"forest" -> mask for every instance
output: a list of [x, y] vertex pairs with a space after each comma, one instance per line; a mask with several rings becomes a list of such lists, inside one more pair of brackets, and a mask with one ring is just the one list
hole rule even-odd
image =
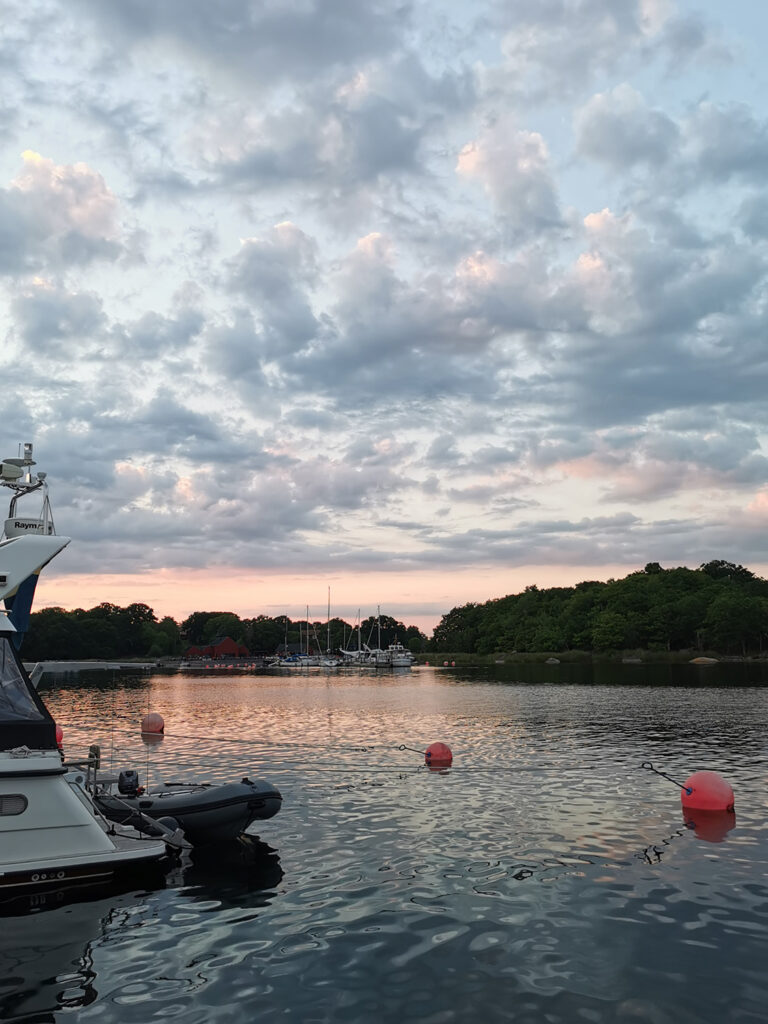
[[761, 654], [768, 634], [768, 582], [740, 565], [715, 559], [694, 570], [684, 567], [665, 569], [655, 561], [621, 579], [581, 582], [572, 587], [540, 589], [533, 584], [520, 593], [478, 604], [471, 603], [451, 610], [435, 628], [432, 640], [433, 650], [485, 654], [496, 652], [559, 652], [570, 650], [599, 652], [641, 649], [652, 651], [709, 650], [732, 655]]
[[[768, 582], [741, 565], [716, 559], [693, 569], [682, 567], [664, 569], [655, 561], [621, 579], [580, 582], [574, 586], [540, 589], [533, 584], [520, 593], [456, 607], [443, 616], [429, 639], [418, 629], [386, 615], [364, 619], [361, 625], [362, 642], [374, 646], [384, 646], [398, 639], [415, 653], [448, 652], [488, 655], [493, 653], [586, 651], [603, 652], [642, 649], [652, 651], [708, 650], [738, 656], [761, 654], [768, 643]], [[90, 610], [50, 608], [33, 613], [23, 650], [24, 660], [102, 658], [156, 658], [180, 656], [189, 646], [202, 646], [223, 635], [244, 644], [254, 654], [273, 654], [281, 644], [306, 646], [307, 630], [313, 651], [357, 645], [357, 628], [339, 618], [323, 621], [292, 620], [286, 616], [243, 618], [229, 612], [195, 612], [179, 624], [170, 616], [158, 620], [150, 606], [136, 602], [124, 608], [105, 602]]]

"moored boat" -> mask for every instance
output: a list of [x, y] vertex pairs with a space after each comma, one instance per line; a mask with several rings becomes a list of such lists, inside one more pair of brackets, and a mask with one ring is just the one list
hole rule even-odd
[[[256, 819], [272, 817], [280, 809], [281, 795], [271, 784], [247, 780], [222, 786], [197, 784], [170, 786], [158, 793], [140, 793], [137, 780], [113, 793], [111, 784], [103, 776], [99, 782], [99, 756], [94, 746], [87, 761], [65, 763], [57, 741], [56, 725], [20, 659], [19, 650], [28, 622], [36, 581], [41, 569], [71, 542], [54, 531], [45, 473], [33, 474], [32, 444], [24, 446], [24, 457], [0, 462], [0, 483], [14, 492], [0, 547], [0, 596], [4, 598], [6, 610], [0, 612], [0, 890], [3, 894], [75, 886], [100, 886], [140, 871], [166, 871], [190, 842], [209, 845], [235, 838]], [[16, 507], [19, 498], [34, 491], [43, 491], [43, 510], [38, 518], [19, 518]]]
[[132, 824], [151, 834], [157, 822], [169, 829], [181, 828], [186, 839], [195, 847], [236, 840], [254, 821], [272, 818], [280, 809], [283, 798], [277, 789], [266, 781], [243, 778], [241, 782], [216, 785], [189, 783], [166, 784], [162, 789], [146, 792], [140, 787], [137, 772], [122, 772], [117, 782], [97, 783], [94, 792], [95, 805], [112, 821]]

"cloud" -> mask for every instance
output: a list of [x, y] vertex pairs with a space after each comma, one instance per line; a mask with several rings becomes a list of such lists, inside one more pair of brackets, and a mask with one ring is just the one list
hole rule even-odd
[[758, 193], [747, 197], [742, 202], [739, 209], [739, 222], [743, 232], [753, 241], [761, 241], [768, 238], [768, 195]]
[[15, 274], [37, 269], [53, 269], [86, 263], [99, 258], [114, 260], [121, 252], [116, 198], [106, 185], [102, 176], [85, 164], [57, 165], [50, 159], [28, 150], [23, 153], [23, 169], [7, 189], [0, 190], [0, 272]]
[[761, 185], [768, 169], [768, 122], [758, 120], [746, 105], [737, 103], [725, 105], [706, 101], [699, 104], [685, 124], [686, 143], [690, 158], [698, 170], [709, 178], [722, 182], [738, 178]]
[[663, 0], [628, 0], [620, 5], [608, 0], [520, 0], [513, 5], [502, 3], [493, 5], [494, 25], [501, 33], [502, 64], [488, 68], [485, 74], [487, 88], [511, 94], [527, 103], [570, 99], [587, 89], [599, 75], [614, 77], [659, 59], [669, 72], [675, 73], [694, 60], [708, 65], [728, 61], [731, 55], [721, 36], [696, 12], [678, 13], [677, 4]]
[[205, 322], [204, 316], [199, 309], [187, 307], [180, 309], [176, 315], [168, 316], [149, 310], [133, 322], [116, 324], [112, 329], [111, 336], [112, 345], [119, 349], [124, 358], [148, 359], [156, 360], [170, 356], [177, 352], [187, 350], [203, 329]]
[[167, 0], [159, 5], [150, 0], [126, 0], [116, 5], [105, 5], [96, 0], [77, 0], [80, 6], [102, 25], [108, 37], [119, 38], [135, 46], [151, 43], [176, 43], [191, 63], [201, 58], [220, 71], [267, 85], [290, 79], [306, 79], [355, 60], [387, 52], [396, 46], [409, 19], [409, 3], [392, 4], [381, 0], [360, 4], [351, 0], [286, 0], [256, 4], [244, 3], [239, 0], [221, 0], [213, 5], [206, 0]]
[[539, 133], [516, 129], [508, 120], [502, 120], [484, 130], [477, 140], [467, 143], [458, 156], [457, 172], [463, 177], [478, 180], [512, 229], [524, 231], [538, 231], [562, 224], [554, 181], [550, 172], [547, 146]]
[[576, 114], [576, 147], [579, 154], [603, 163], [616, 170], [626, 169], [640, 163], [655, 166], [665, 163], [678, 144], [679, 131], [675, 123], [662, 112], [648, 108], [642, 96], [626, 82], [605, 93], [596, 94]]
[[318, 330], [318, 323], [312, 311], [309, 290], [317, 277], [317, 247], [313, 239], [288, 221], [274, 227], [266, 237], [245, 239], [238, 253], [228, 264], [228, 287], [248, 300], [262, 328], [261, 343], [265, 359], [296, 350], [314, 338]]
[[428, 73], [418, 56], [408, 53], [354, 67], [330, 80], [297, 90], [289, 98], [254, 109], [249, 100], [214, 106], [209, 117], [201, 119], [192, 131], [197, 147], [204, 156], [209, 177], [203, 188], [236, 189], [248, 192], [265, 189], [294, 199], [297, 189], [302, 189], [301, 200], [328, 216], [328, 192], [339, 189], [339, 202], [333, 204], [333, 215], [360, 202], [368, 210], [372, 196], [366, 201], [366, 193], [402, 180], [416, 184], [427, 172], [428, 141], [439, 138], [448, 118], [467, 108], [472, 100], [472, 83], [466, 73], [449, 71], [437, 77]]
[[97, 294], [84, 292], [72, 293], [50, 282], [35, 278], [28, 287], [15, 296], [11, 303], [11, 309], [20, 337], [33, 355], [57, 355], [66, 360], [72, 350], [71, 340], [77, 341], [79, 352], [83, 351], [81, 346], [91, 344], [104, 328], [106, 319], [101, 298]]

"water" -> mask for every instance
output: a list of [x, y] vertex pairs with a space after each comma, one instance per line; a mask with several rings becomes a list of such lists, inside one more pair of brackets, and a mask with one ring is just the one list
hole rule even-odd
[[[64, 730], [68, 756], [81, 755], [94, 740], [116, 767], [136, 767], [149, 782], [192, 777], [211, 782], [262, 776], [277, 784], [285, 796], [281, 814], [257, 828], [261, 844], [248, 862], [232, 856], [180, 868], [157, 890], [106, 895], [87, 903], [58, 904], [55, 895], [34, 913], [0, 920], [0, 1019], [7, 1021], [147, 1021], [177, 1017], [185, 1023], [244, 1021], [551, 1022], [763, 1022], [768, 1004], [768, 835], [766, 805], [768, 691], [722, 665], [710, 675], [681, 666], [662, 688], [643, 666], [612, 666], [592, 685], [559, 684], [568, 667], [504, 667], [488, 672], [417, 670], [401, 674], [216, 677], [165, 676], [60, 684], [42, 693]], [[735, 828], [685, 823], [675, 785], [638, 767], [646, 759], [681, 781], [694, 769], [715, 768], [731, 783], [737, 796]], [[436, 739], [452, 745], [454, 768], [429, 772], [417, 752]], [[153, 746], [141, 742], [137, 724], [149, 708], [165, 715], [167, 736]]]

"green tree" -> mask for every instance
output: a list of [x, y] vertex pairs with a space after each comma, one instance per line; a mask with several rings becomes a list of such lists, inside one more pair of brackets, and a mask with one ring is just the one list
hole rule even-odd
[[751, 645], [758, 646], [765, 631], [765, 609], [761, 601], [750, 600], [748, 596], [735, 590], [730, 589], [718, 595], [709, 607], [704, 625], [705, 636], [709, 645], [724, 652], [735, 651], [744, 655]]
[[617, 650], [625, 647], [628, 629], [627, 619], [621, 614], [607, 608], [597, 616], [592, 631], [592, 642], [595, 650]]
[[722, 560], [714, 560], [700, 565], [700, 570], [714, 580], [733, 580], [744, 583], [749, 582], [755, 579], [755, 575], [749, 570], [742, 566], [734, 563]]
[[226, 613], [220, 611], [206, 612], [194, 612], [181, 623], [181, 632], [187, 646], [197, 645], [198, 646], [204, 643], [204, 632], [206, 624], [211, 618], [219, 616]]

